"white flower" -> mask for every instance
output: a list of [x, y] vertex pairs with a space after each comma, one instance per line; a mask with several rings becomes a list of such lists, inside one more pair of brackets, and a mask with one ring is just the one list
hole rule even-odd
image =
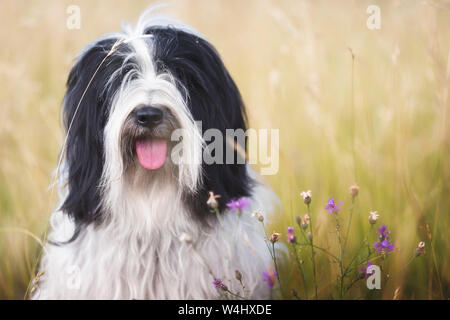
[[277, 242], [279, 238], [282, 235], [279, 233], [273, 232], [269, 240], [273, 243]]
[[312, 196], [311, 190], [307, 190], [309, 191], [304, 192], [306, 191], [301, 192], [301, 194], [300, 194], [303, 198], [305, 204], [309, 204], [311, 202], [311, 198]]
[[425, 242], [421, 241], [422, 242], [419, 242], [418, 246], [415, 250], [415, 256], [417, 257], [423, 254], [425, 254]]
[[371, 211], [369, 215], [369, 221], [371, 224], [375, 224], [379, 217], [378, 213], [376, 212], [378, 211]]
[[207, 201], [207, 205], [211, 208], [213, 209], [217, 209], [219, 205], [216, 199], [220, 198], [220, 195], [215, 195], [211, 190], [209, 193], [209, 197]]
[[305, 214], [301, 219], [301, 225], [302, 229], [306, 230], [309, 224], [310, 218], [308, 214]]

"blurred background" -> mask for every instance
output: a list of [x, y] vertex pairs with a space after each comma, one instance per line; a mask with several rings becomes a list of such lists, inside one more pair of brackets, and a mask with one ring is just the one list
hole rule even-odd
[[[387, 260], [383, 270], [382, 289], [369, 291], [362, 280], [354, 285], [346, 297], [352, 299], [448, 299], [450, 290], [449, 226], [450, 222], [450, 135], [448, 127], [450, 102], [448, 97], [450, 70], [450, 2], [405, 0], [303, 1], [297, 0], [199, 1], [170, 1], [170, 6], [160, 11], [181, 19], [201, 32], [215, 45], [241, 91], [248, 110], [251, 127], [280, 129], [280, 165], [278, 174], [266, 177], [282, 201], [282, 211], [267, 228], [268, 232], [279, 231], [285, 243], [286, 227], [295, 225], [295, 217], [307, 213], [299, 192], [312, 189], [311, 217], [314, 225], [314, 242], [336, 253], [336, 232], [333, 219], [324, 208], [330, 195], [344, 203], [341, 215], [343, 226], [347, 227], [351, 200], [349, 188], [354, 182], [360, 186], [348, 240], [348, 253], [358, 248], [369, 227], [368, 212], [377, 210], [381, 217], [377, 225], [386, 224], [391, 231], [391, 239], [398, 249]], [[75, 57], [83, 47], [104, 33], [119, 31], [122, 21], [135, 22], [140, 14], [153, 1], [52, 1], [8, 0], [1, 3], [0, 103], [0, 298], [22, 299], [31, 278], [49, 215], [56, 205], [56, 192], [50, 192], [51, 175], [56, 166], [63, 135], [60, 120], [60, 110], [67, 76]], [[319, 298], [331, 298], [338, 268], [323, 254], [317, 253]], [[292, 298], [289, 292], [293, 288], [300, 292], [301, 278], [292, 260], [282, 265], [281, 281], [284, 298]], [[66, 26], [68, 5], [79, 5], [81, 12], [81, 29], [69, 30]], [[371, 14], [365, 12], [370, 4], [380, 7], [381, 25], [380, 30], [370, 30], [365, 23]], [[410, 260], [419, 241], [426, 242], [426, 255]], [[305, 252], [301, 252], [307, 278], [311, 280], [311, 264]]]

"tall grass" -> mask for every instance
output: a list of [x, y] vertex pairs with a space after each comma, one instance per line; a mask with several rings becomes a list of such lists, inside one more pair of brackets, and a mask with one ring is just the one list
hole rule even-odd
[[[450, 5], [448, 1], [212, 1], [175, 1], [167, 11], [197, 28], [217, 47], [242, 93], [248, 109], [251, 128], [280, 128], [280, 168], [278, 174], [267, 178], [282, 200], [282, 210], [268, 228], [286, 235], [286, 227], [295, 225], [295, 217], [307, 213], [299, 192], [311, 189], [314, 195], [310, 213], [314, 229], [314, 244], [338, 253], [334, 223], [324, 208], [330, 195], [344, 202], [341, 230], [346, 230], [350, 219], [349, 208], [352, 202], [347, 187], [356, 182], [361, 188], [355, 203], [346, 250], [356, 251], [367, 231], [369, 210], [378, 210], [381, 223], [389, 225], [398, 249], [387, 262], [389, 281], [383, 283], [382, 290], [368, 291], [363, 282], [355, 283], [346, 298], [421, 299], [449, 298], [450, 277], [448, 232], [450, 203], [449, 191], [450, 171], [449, 99], [448, 94], [450, 70]], [[2, 2], [0, 40], [3, 45], [0, 54], [0, 112], [0, 298], [22, 298], [28, 285], [49, 214], [56, 204], [56, 199], [48, 189], [63, 139], [60, 121], [60, 105], [64, 92], [64, 83], [74, 58], [84, 45], [104, 33], [119, 30], [121, 20], [134, 21], [149, 2], [76, 1], [81, 7], [82, 21], [80, 30], [67, 30], [66, 25], [66, 8], [72, 1], [10, 1]], [[330, 262], [327, 255], [315, 252], [319, 298], [329, 298], [333, 290], [330, 285], [339, 273], [339, 266]], [[289, 298], [291, 286], [302, 292], [302, 279], [292, 255], [292, 262], [279, 265], [284, 297]], [[381, 6], [381, 30], [369, 30], [366, 26], [366, 7], [372, 3]], [[408, 264], [418, 241], [427, 241], [427, 255]], [[311, 265], [307, 260], [304, 265], [306, 279], [313, 276]]]

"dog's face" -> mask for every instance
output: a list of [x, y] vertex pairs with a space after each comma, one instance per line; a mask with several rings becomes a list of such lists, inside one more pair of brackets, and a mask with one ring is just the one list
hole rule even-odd
[[[116, 34], [101, 39], [88, 46], [79, 57], [68, 78], [63, 112], [67, 138], [65, 149], [65, 169], [68, 181], [68, 193], [62, 208], [79, 223], [99, 222], [106, 209], [102, 202], [109, 185], [129, 183], [135, 188], [144, 189], [156, 184], [171, 184], [180, 189], [187, 206], [194, 215], [202, 219], [210, 214], [206, 205], [209, 190], [221, 195], [220, 209], [231, 199], [249, 195], [251, 187], [245, 164], [205, 164], [202, 160], [203, 145], [202, 132], [212, 128], [217, 129], [225, 135], [225, 129], [245, 129], [245, 112], [239, 91], [212, 45], [196, 34], [172, 27], [140, 23], [142, 27], [131, 34]], [[183, 159], [180, 163], [173, 161], [173, 151], [177, 146]], [[174, 140], [172, 135], [175, 129], [183, 129], [183, 137]], [[201, 130], [197, 124], [199, 120], [201, 124]]]

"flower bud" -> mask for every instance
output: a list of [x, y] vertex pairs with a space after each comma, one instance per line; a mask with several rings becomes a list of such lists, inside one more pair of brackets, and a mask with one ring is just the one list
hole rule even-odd
[[240, 271], [239, 270], [235, 270], [235, 278], [239, 281], [243, 280], [242, 279], [242, 275]]
[[270, 240], [272, 243], [276, 243], [278, 241], [281, 234], [279, 233], [274, 232], [274, 234], [273, 232], [270, 238]]
[[303, 198], [304, 203], [308, 205], [309, 204], [311, 203], [311, 199], [312, 195], [311, 190], [307, 190], [309, 191], [304, 192], [306, 191], [301, 192], [301, 195]]
[[302, 217], [301, 221], [301, 225], [300, 225], [303, 230], [306, 230], [308, 228], [309, 224], [310, 218], [308, 214], [306, 214]]
[[354, 198], [357, 196], [358, 196], [359, 192], [359, 187], [356, 183], [354, 184], [349, 188], [351, 196]]
[[415, 250], [414, 252], [416, 257], [420, 256], [421, 254], [425, 254], [425, 243], [423, 242], [419, 242], [418, 246]]
[[264, 222], [264, 218], [262, 214], [260, 212], [256, 211], [251, 215], [255, 217], [256, 217], [258, 221], [263, 222]]
[[215, 195], [211, 190], [209, 193], [209, 197], [207, 201], [207, 205], [212, 209], [217, 209], [219, 206], [218, 201], [215, 199], [220, 198], [220, 195]]
[[295, 229], [294, 231], [293, 227], [288, 227], [288, 231], [287, 242], [290, 243], [294, 243], [294, 245], [297, 241], [295, 234]]
[[309, 240], [312, 240], [313, 238], [313, 234], [310, 232], [309, 231], [307, 235]]
[[371, 224], [375, 224], [379, 217], [379, 216], [377, 212], [378, 211], [371, 211], [369, 215], [369, 223]]

